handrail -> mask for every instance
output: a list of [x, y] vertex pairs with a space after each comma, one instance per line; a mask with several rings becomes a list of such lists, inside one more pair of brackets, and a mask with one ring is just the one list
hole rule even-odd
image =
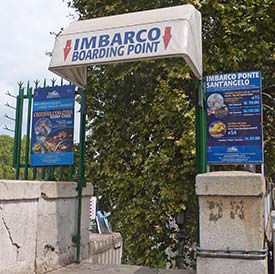
[[232, 250], [228, 249], [224, 250], [219, 250], [203, 249], [198, 246], [197, 245], [196, 252], [196, 253], [198, 257], [225, 258], [239, 259], [254, 260], [262, 260], [266, 258], [268, 254], [268, 248], [256, 250]]

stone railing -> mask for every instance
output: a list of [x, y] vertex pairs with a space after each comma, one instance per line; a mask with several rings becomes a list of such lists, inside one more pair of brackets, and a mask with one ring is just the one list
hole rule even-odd
[[115, 233], [102, 235], [94, 233], [90, 235], [89, 256], [89, 257], [88, 261], [94, 264], [109, 264], [116, 265], [121, 264], [122, 252], [122, 238], [120, 233]]

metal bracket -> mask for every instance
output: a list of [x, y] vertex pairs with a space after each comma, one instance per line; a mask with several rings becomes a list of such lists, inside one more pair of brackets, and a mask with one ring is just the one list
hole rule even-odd
[[198, 105], [202, 108], [204, 103], [203, 98], [204, 100], [203, 87], [203, 81], [199, 81], [198, 92]]
[[72, 237], [72, 241], [75, 245], [77, 243], [77, 239], [78, 235], [73, 235]]

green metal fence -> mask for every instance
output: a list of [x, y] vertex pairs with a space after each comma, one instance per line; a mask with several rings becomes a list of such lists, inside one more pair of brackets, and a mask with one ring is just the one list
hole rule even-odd
[[[77, 170], [76, 166], [40, 167], [42, 168], [34, 167], [32, 168], [30, 165], [30, 155], [31, 133], [32, 106], [33, 100], [33, 93], [36, 88], [41, 87], [47, 87], [47, 82], [48, 81], [44, 80], [41, 86], [39, 80], [34, 81], [34, 86], [31, 86], [29, 81], [25, 87], [23, 82], [19, 82], [18, 85], [19, 89], [16, 98], [16, 109], [15, 120], [14, 139], [13, 162], [13, 166], [16, 170], [16, 179], [33, 180], [49, 180], [62, 181], [66, 180], [68, 181], [77, 180]], [[50, 86], [55, 86], [57, 81], [53, 78], [50, 82]], [[23, 140], [25, 143], [25, 148], [23, 152], [22, 148], [22, 144]], [[63, 85], [63, 80], [61, 80], [59, 85]]]
[[[83, 187], [86, 187], [85, 170], [85, 135], [86, 113], [86, 91], [80, 89], [76, 92], [76, 96], [79, 96], [80, 106], [80, 120], [79, 143], [75, 149], [75, 164], [71, 166], [67, 166], [31, 167], [30, 162], [31, 126], [32, 116], [33, 92], [37, 87], [46, 87], [47, 83], [45, 79], [43, 82], [43, 86], [40, 85], [40, 81], [36, 80], [32, 88], [29, 81], [25, 88], [23, 82], [18, 83], [19, 88], [18, 95], [12, 97], [16, 98], [16, 108], [13, 109], [16, 111], [15, 120], [14, 141], [13, 162], [13, 166], [16, 170], [16, 179], [33, 180], [49, 180], [76, 181], [77, 183], [78, 210], [77, 219], [77, 233], [73, 238], [76, 244], [77, 251], [76, 254], [76, 262], [80, 263], [81, 223], [82, 199], [82, 193]], [[25, 147], [25, 151], [22, 151], [22, 138], [24, 135]], [[56, 86], [56, 80], [52, 79], [49, 86]], [[63, 81], [61, 78], [60, 85], [63, 85]], [[26, 126], [23, 125], [23, 121], [26, 121]]]

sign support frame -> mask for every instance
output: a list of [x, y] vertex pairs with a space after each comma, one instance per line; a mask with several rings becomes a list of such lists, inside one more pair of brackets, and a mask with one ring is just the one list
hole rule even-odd
[[77, 227], [76, 241], [77, 247], [77, 254], [76, 263], [79, 264], [81, 260], [80, 252], [81, 244], [81, 226], [82, 204], [82, 193], [83, 187], [86, 187], [85, 170], [85, 140], [86, 118], [86, 102], [87, 88], [80, 90], [81, 102], [80, 101], [81, 106], [80, 113], [80, 120], [79, 147], [80, 145], [79, 152], [79, 159], [78, 180], [77, 188], [78, 196], [78, 206]]
[[[80, 144], [80, 150], [78, 182], [77, 190], [78, 194], [78, 212], [77, 235], [73, 238], [77, 244], [77, 263], [80, 263], [80, 253], [82, 189], [86, 186], [85, 177], [85, 145], [86, 99], [85, 99], [87, 88], [87, 67], [93, 64], [106, 64], [110, 62], [134, 61], [140, 59], [151, 59], [167, 57], [183, 57], [185, 61], [189, 66], [197, 79], [195, 88], [196, 93], [196, 174], [206, 172], [206, 148], [205, 97], [203, 93], [202, 82], [202, 50], [201, 27], [201, 13], [191, 5], [182, 5], [173, 7], [117, 15], [74, 22], [57, 36], [50, 65], [49, 70], [57, 74], [78, 86], [85, 88], [81, 93]], [[144, 54], [138, 56], [139, 52], [135, 52], [135, 56], [130, 56], [123, 58], [103, 59], [99, 61], [89, 56], [97, 50], [101, 50], [108, 36], [112, 41], [111, 46], [119, 44], [119, 31], [127, 38], [122, 46], [129, 54], [129, 48], [134, 46], [138, 42], [147, 42], [146, 34], [151, 42], [162, 45], [159, 51], [153, 50], [148, 55]], [[72, 57], [77, 55], [82, 56], [79, 60]], [[129, 38], [129, 33], [137, 33]], [[95, 44], [95, 51], [93, 51], [93, 41]], [[147, 32], [148, 26], [153, 26]], [[96, 46], [96, 39], [98, 39], [98, 46]], [[136, 37], [137, 42], [132, 39]], [[190, 40], [193, 43], [186, 43]], [[86, 62], [87, 55], [89, 57]], [[80, 54], [79, 49], [82, 50]], [[173, 28], [172, 34], [171, 27]], [[169, 48], [167, 47], [170, 42]]]
[[[204, 89], [203, 78], [200, 80], [196, 80], [195, 86], [196, 102], [196, 107], [195, 105], [196, 111], [195, 117], [196, 131], [196, 165], [195, 163], [196, 169], [196, 175], [206, 173], [207, 171], [206, 147], [206, 106]], [[196, 195], [196, 242], [199, 247], [200, 241], [200, 218], [199, 199]]]

